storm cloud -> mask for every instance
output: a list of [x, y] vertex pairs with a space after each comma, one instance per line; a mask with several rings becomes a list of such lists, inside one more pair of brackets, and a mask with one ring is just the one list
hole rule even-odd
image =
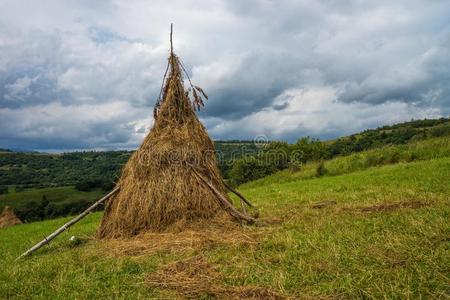
[[0, 5], [0, 147], [60, 151], [79, 149], [129, 149], [138, 146], [152, 124], [152, 108], [159, 93], [168, 53], [168, 34], [170, 23], [174, 23], [175, 50], [181, 57], [192, 80], [210, 95], [204, 111], [198, 113], [214, 139], [250, 139], [263, 135], [271, 139], [283, 139], [291, 141], [306, 135], [322, 138], [332, 138], [376, 126], [417, 118], [448, 116], [450, 111], [450, 1], [218, 1], [13, 1], [1, 0]]

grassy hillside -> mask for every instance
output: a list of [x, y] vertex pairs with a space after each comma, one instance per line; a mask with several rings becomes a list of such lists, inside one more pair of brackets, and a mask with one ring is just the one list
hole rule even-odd
[[[365, 151], [345, 156], [341, 156], [325, 161], [317, 161], [309, 162], [301, 166], [297, 172], [291, 169], [287, 169], [261, 179], [250, 182], [243, 186], [260, 186], [268, 183], [294, 181], [301, 179], [308, 179], [318, 177], [325, 175], [332, 176], [340, 175], [368, 169], [369, 168], [392, 164], [434, 159], [450, 157], [450, 138], [445, 137], [441, 138], [433, 138], [425, 140], [408, 143], [403, 145], [387, 146], [380, 148]], [[317, 170], [321, 167], [320, 174]]]
[[[258, 207], [264, 226], [239, 228], [219, 223], [198, 224], [175, 233], [149, 234], [129, 240], [115, 241], [99, 241], [93, 237], [102, 213], [93, 214], [31, 258], [16, 262], [16, 256], [67, 220], [59, 219], [0, 229], [0, 298], [32, 299], [51, 298], [102, 298], [106, 296], [125, 299], [180, 296], [198, 298], [250, 297], [266, 298], [275, 294], [297, 298], [375, 298], [402, 299], [437, 298], [444, 299], [449, 297], [450, 255], [450, 157], [439, 157], [415, 162], [400, 162], [392, 165], [363, 167], [335, 173], [330, 170], [341, 170], [340, 165], [353, 165], [348, 158], [340, 158], [324, 163], [332, 176], [325, 173], [322, 177], [306, 176], [308, 169], [296, 173], [282, 172], [258, 181], [245, 184], [239, 188]], [[71, 243], [68, 239], [73, 235], [79, 238], [79, 243]]]
[[398, 145], [407, 143], [411, 141], [415, 141], [435, 137], [450, 136], [450, 118], [441, 118], [439, 119], [434, 119], [414, 120], [397, 124], [384, 126], [374, 129], [370, 129], [346, 137], [338, 138], [337, 140], [331, 141], [330, 150], [332, 154], [345, 155], [352, 153], [388, 145]]

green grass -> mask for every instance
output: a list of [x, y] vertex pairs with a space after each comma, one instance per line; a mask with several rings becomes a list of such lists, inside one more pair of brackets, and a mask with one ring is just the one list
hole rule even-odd
[[[247, 285], [268, 287], [285, 295], [297, 298], [331, 298], [444, 299], [449, 297], [450, 253], [450, 157], [439, 157], [422, 161], [405, 162], [377, 167], [371, 166], [319, 178], [303, 176], [298, 173], [282, 172], [261, 180], [243, 185], [238, 189], [258, 206], [262, 220], [279, 220], [260, 228], [251, 228], [247, 230], [265, 232], [256, 247], [218, 245], [202, 250], [202, 254], [212, 263], [217, 265], [224, 278], [224, 285], [240, 286]], [[0, 229], [0, 298], [33, 299], [81, 299], [102, 298], [145, 299], [167, 295], [167, 291], [156, 290], [144, 285], [144, 279], [163, 264], [197, 254], [197, 250], [188, 248], [182, 253], [163, 251], [141, 256], [112, 256], [99, 240], [90, 239], [98, 226], [102, 213], [94, 213], [31, 258], [16, 262], [15, 257], [68, 219], [59, 219]], [[383, 211], [363, 211], [375, 205], [405, 203], [423, 203], [420, 207], [404, 207]], [[321, 209], [312, 208], [312, 204], [323, 200], [335, 201], [335, 205]], [[71, 246], [67, 239], [72, 235], [79, 236], [85, 242], [77, 246]], [[324, 164], [328, 170], [352, 158], [341, 158]]]

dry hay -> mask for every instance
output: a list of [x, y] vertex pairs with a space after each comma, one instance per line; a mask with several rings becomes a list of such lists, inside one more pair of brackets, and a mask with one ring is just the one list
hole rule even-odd
[[115, 238], [132, 236], [142, 232], [159, 232], [166, 231], [172, 224], [180, 222], [190, 222], [201, 219], [210, 220], [230, 212], [229, 204], [231, 201], [227, 195], [225, 187], [218, 168], [214, 146], [205, 129], [196, 116], [193, 108], [202, 106], [203, 102], [195, 90], [206, 96], [200, 88], [191, 85], [194, 99], [191, 104], [188, 92], [184, 88], [181, 67], [178, 57], [171, 53], [169, 60], [169, 74], [164, 84], [162, 101], [157, 104], [155, 115], [155, 124], [139, 148], [131, 157], [123, 169], [119, 183], [120, 191], [106, 202], [105, 212], [98, 232], [100, 237]]
[[11, 226], [19, 224], [22, 224], [22, 221], [15, 215], [13, 210], [11, 207], [7, 206], [6, 205], [3, 211], [0, 215], [0, 228], [5, 227]]
[[250, 248], [255, 248], [260, 244], [260, 240], [271, 228], [265, 227], [251, 228], [247, 227], [245, 228], [234, 222], [220, 221], [216, 219], [207, 223], [199, 221], [190, 224], [178, 223], [171, 226], [164, 232], [149, 232], [143, 233], [131, 238], [125, 238], [111, 239], [102, 243], [101, 246], [106, 248], [109, 255], [116, 256], [139, 256], [153, 254], [158, 252], [183, 253], [194, 251], [210, 250], [219, 247], [230, 247], [232, 248], [244, 246]]
[[205, 257], [199, 255], [193, 257], [167, 264], [148, 276], [145, 282], [150, 286], [156, 288], [167, 289], [176, 292], [180, 297], [191, 299], [197, 299], [207, 296], [214, 297], [220, 299], [285, 299], [287, 298], [265, 287], [249, 286], [223, 286], [223, 277], [218, 270], [216, 266], [208, 262]]

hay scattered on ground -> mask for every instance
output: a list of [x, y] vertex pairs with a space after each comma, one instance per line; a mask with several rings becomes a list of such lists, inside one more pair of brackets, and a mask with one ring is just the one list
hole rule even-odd
[[15, 215], [13, 210], [11, 207], [7, 206], [6, 205], [3, 211], [0, 215], [0, 228], [5, 227], [11, 226], [19, 224], [22, 224], [22, 221]]
[[148, 276], [146, 282], [149, 286], [157, 288], [167, 289], [175, 292], [182, 297], [190, 299], [197, 299], [207, 296], [214, 297], [220, 299], [285, 299], [287, 298], [265, 287], [251, 286], [227, 286], [223, 285], [223, 277], [218, 270], [216, 266], [208, 262], [206, 258], [201, 255], [193, 257], [167, 264]]
[[234, 222], [214, 220], [208, 223], [202, 222], [196, 222], [189, 224], [176, 224], [172, 226], [165, 232], [149, 232], [143, 233], [131, 238], [113, 239], [101, 242], [101, 246], [106, 248], [109, 255], [118, 256], [138, 256], [152, 254], [158, 252], [181, 253], [187, 253], [191, 251], [208, 250], [220, 247], [257, 247], [262, 237], [266, 235], [271, 228], [265, 227], [244, 227]]

